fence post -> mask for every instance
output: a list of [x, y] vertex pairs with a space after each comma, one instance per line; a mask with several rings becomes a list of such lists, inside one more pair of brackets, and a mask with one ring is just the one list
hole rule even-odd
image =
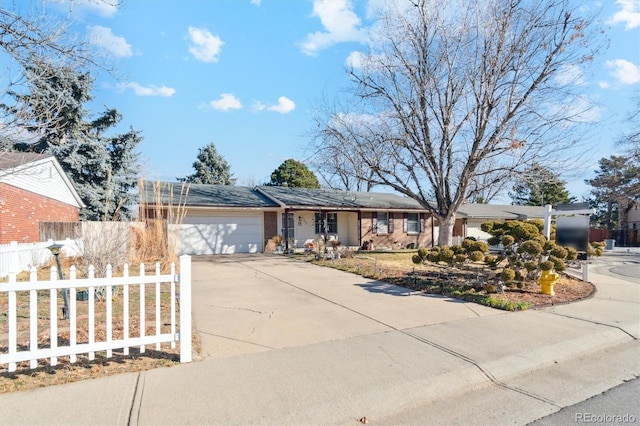
[[182, 255], [180, 258], [180, 362], [185, 363], [192, 361], [192, 329], [191, 306], [192, 302], [191, 295], [191, 257], [188, 255]]

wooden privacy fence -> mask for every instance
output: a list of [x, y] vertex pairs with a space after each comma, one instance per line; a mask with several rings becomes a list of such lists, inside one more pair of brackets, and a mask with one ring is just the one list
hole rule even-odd
[[[89, 268], [87, 278], [76, 278], [76, 267], [71, 267], [68, 280], [57, 280], [57, 270], [52, 267], [49, 281], [38, 281], [35, 267], [31, 272], [29, 282], [17, 282], [15, 273], [10, 273], [8, 283], [0, 283], [0, 307], [6, 304], [7, 312], [0, 312], [0, 326], [2, 325], [1, 316], [6, 314], [6, 330], [0, 332], [0, 357], [0, 366], [6, 365], [9, 372], [15, 371], [19, 362], [29, 361], [30, 369], [36, 368], [39, 360], [48, 359], [51, 366], [56, 366], [58, 357], [68, 356], [71, 363], [76, 363], [78, 354], [87, 354], [90, 361], [95, 359], [95, 352], [105, 352], [107, 358], [112, 357], [113, 350], [122, 349], [123, 355], [128, 355], [130, 347], [138, 347], [141, 353], [145, 353], [145, 345], [154, 345], [159, 352], [162, 343], [169, 343], [173, 349], [179, 340], [180, 362], [192, 361], [191, 349], [191, 257], [186, 255], [180, 257], [180, 273], [176, 274], [174, 263], [169, 274], [161, 274], [159, 264], [155, 264], [155, 275], [145, 275], [144, 264], [140, 265], [139, 275], [129, 275], [127, 266], [124, 267], [122, 277], [112, 277], [111, 265], [107, 267], [106, 278], [94, 278], [93, 267]], [[58, 319], [60, 296], [67, 288], [69, 293], [69, 305], [68, 320]], [[170, 305], [169, 312], [163, 315], [163, 303]], [[177, 307], [179, 311], [179, 332], [176, 315]], [[105, 296], [96, 303], [96, 294]], [[131, 328], [138, 328], [138, 333], [131, 332]], [[39, 334], [39, 327], [43, 328], [44, 335]], [[25, 316], [29, 321], [17, 321]], [[45, 335], [48, 321], [49, 334]], [[149, 327], [154, 332], [146, 334]], [[102, 310], [95, 310], [98, 304]], [[147, 326], [148, 315], [151, 319]]]

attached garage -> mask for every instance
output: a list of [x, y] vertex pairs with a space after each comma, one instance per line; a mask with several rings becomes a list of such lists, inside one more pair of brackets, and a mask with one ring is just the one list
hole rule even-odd
[[178, 252], [182, 254], [198, 255], [203, 254], [259, 253], [263, 251], [263, 212], [254, 213], [244, 212], [225, 212], [223, 213], [212, 213], [207, 216], [186, 216], [181, 227], [180, 238], [178, 245]]
[[177, 254], [201, 255], [214, 254], [255, 253], [263, 252], [266, 239], [272, 237], [277, 231], [276, 217], [281, 205], [248, 187], [162, 182], [144, 185], [141, 199], [147, 202], [141, 202], [141, 217], [149, 219], [161, 218], [167, 220], [171, 233], [171, 239], [176, 243]]

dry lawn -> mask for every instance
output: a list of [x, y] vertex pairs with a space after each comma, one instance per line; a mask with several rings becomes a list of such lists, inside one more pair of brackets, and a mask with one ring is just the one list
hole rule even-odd
[[[488, 297], [494, 300], [503, 301], [505, 306], [513, 306], [515, 310], [541, 307], [572, 302], [590, 297], [596, 291], [593, 285], [563, 274], [554, 287], [555, 296], [540, 293], [540, 285], [537, 281], [521, 283], [521, 289], [516, 286], [505, 287], [503, 294], [488, 292], [483, 288], [484, 284], [495, 282], [496, 274], [500, 273], [499, 269], [494, 271], [483, 265], [465, 265], [465, 267], [452, 267], [432, 264], [416, 265], [410, 259], [415, 252], [373, 253], [347, 255], [339, 259], [314, 261], [319, 264], [359, 274], [369, 278], [378, 279], [419, 291], [436, 294], [443, 294], [468, 300], [479, 301]], [[453, 292], [457, 290], [465, 294], [459, 295]]]
[[[179, 363], [179, 342], [174, 349], [167, 343], [163, 343], [158, 351], [155, 345], [147, 345], [143, 354], [136, 348], [130, 348], [129, 355], [124, 355], [122, 351], [114, 350], [112, 358], [106, 358], [105, 352], [95, 354], [95, 359], [90, 361], [87, 355], [78, 355], [76, 363], [71, 363], [68, 357], [59, 357], [56, 367], [51, 367], [48, 359], [39, 361], [38, 368], [30, 369], [28, 362], [18, 363], [17, 371], [9, 373], [6, 365], [0, 365], [0, 393], [11, 392], [96, 378], [127, 372], [136, 372], [159, 367], [170, 367]], [[17, 292], [18, 306], [17, 312], [18, 322], [18, 348], [29, 349], [29, 292]], [[49, 309], [49, 291], [43, 291], [38, 293], [38, 347], [42, 348], [49, 347], [50, 314]], [[155, 303], [155, 285], [145, 285], [145, 335], [152, 335], [156, 333]], [[130, 301], [129, 336], [139, 336], [140, 317], [139, 313], [140, 295], [139, 286], [130, 286]], [[77, 325], [76, 341], [80, 343], [88, 342], [88, 301], [76, 301], [77, 315]], [[162, 283], [161, 289], [160, 333], [170, 332], [170, 295], [168, 283]], [[0, 353], [7, 353], [8, 329], [7, 319], [8, 305], [6, 293], [0, 293]], [[105, 300], [95, 300], [96, 319], [95, 323], [96, 341], [106, 341], [106, 325], [105, 320], [106, 304]], [[123, 337], [122, 296], [116, 293], [113, 297], [113, 338], [117, 339]], [[59, 347], [69, 342], [69, 320], [62, 319], [61, 308], [63, 304], [61, 293], [58, 298], [58, 335]], [[46, 267], [38, 271], [38, 280], [49, 280], [50, 268]], [[200, 348], [197, 333], [193, 333], [193, 350], [198, 353]], [[146, 265], [145, 270], [147, 275], [154, 274], [155, 265]], [[24, 273], [17, 277], [19, 281], [29, 281], [29, 273]], [[129, 275], [139, 275], [139, 267], [130, 268]], [[87, 273], [79, 268], [77, 278], [82, 278]], [[179, 304], [176, 304], [176, 319], [179, 327]], [[71, 261], [67, 260], [63, 265], [63, 270], [67, 271]], [[113, 275], [118, 277], [123, 271], [114, 270]], [[179, 293], [179, 284], [175, 290]]]

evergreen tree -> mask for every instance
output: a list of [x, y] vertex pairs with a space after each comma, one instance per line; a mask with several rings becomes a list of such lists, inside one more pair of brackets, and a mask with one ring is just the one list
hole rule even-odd
[[214, 143], [213, 142], [199, 149], [197, 160], [192, 164], [196, 172], [183, 178], [178, 178], [179, 181], [200, 184], [235, 185], [235, 179], [231, 173], [230, 166], [223, 156], [218, 153]]
[[320, 188], [320, 184], [317, 178], [313, 172], [309, 170], [305, 164], [293, 159], [286, 159], [271, 175], [271, 181], [266, 185], [275, 186], [297, 187], [304, 188]]
[[131, 191], [136, 186], [139, 156], [135, 149], [141, 140], [139, 133], [132, 129], [127, 133], [108, 137], [104, 133], [119, 123], [122, 117], [115, 109], [107, 109], [94, 120], [87, 121], [89, 112], [82, 106], [92, 99], [91, 94], [93, 79], [87, 73], [77, 73], [74, 69], [56, 67], [43, 61], [35, 61], [27, 67], [28, 92], [7, 92], [16, 102], [12, 105], [1, 104], [0, 108], [6, 113], [28, 112], [15, 120], [22, 127], [35, 135], [33, 140], [13, 144], [13, 150], [49, 154], [55, 156], [73, 183], [85, 206], [80, 211], [80, 218], [87, 220], [125, 220], [130, 218], [130, 207], [136, 202]]
[[517, 205], [542, 206], [549, 204], [554, 206], [560, 204], [567, 204], [575, 201], [574, 197], [570, 196], [564, 182], [554, 172], [538, 163], [534, 163], [526, 170], [521, 175], [509, 195], [513, 200], [512, 204]]

